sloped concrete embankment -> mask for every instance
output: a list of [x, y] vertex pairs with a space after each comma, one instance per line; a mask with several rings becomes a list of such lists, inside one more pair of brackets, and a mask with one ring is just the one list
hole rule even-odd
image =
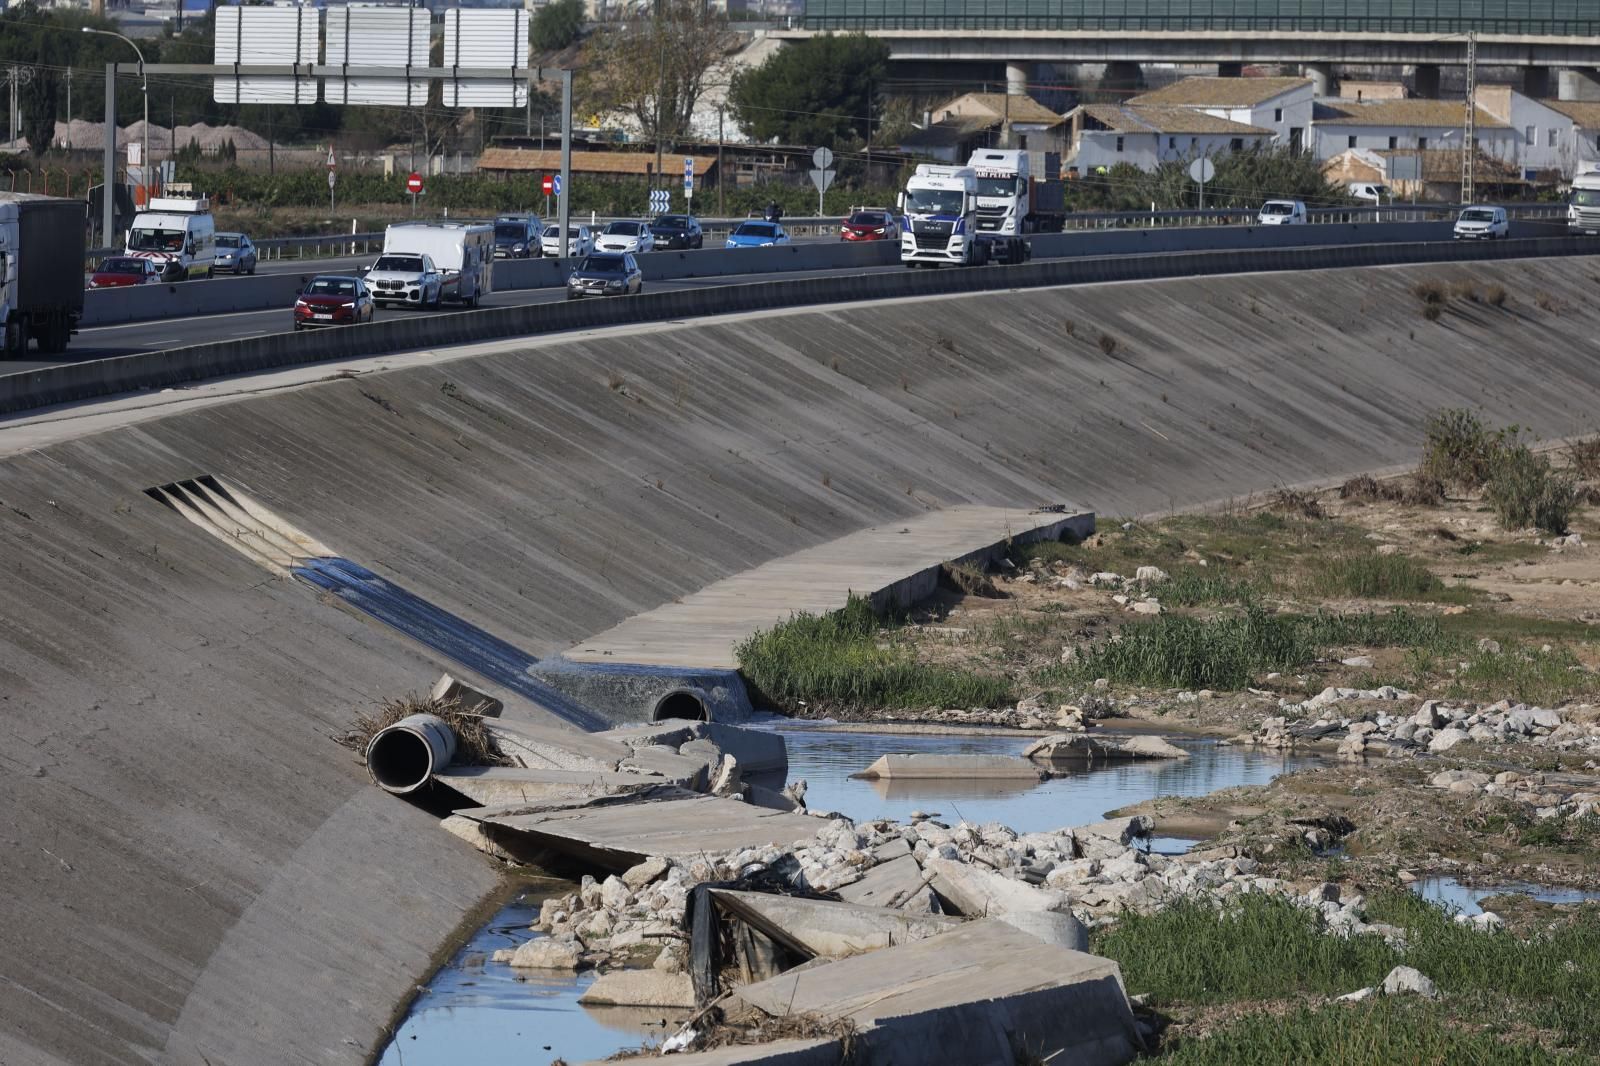
[[[374, 1052], [386, 1020], [494, 877], [480, 856], [438, 830], [430, 816], [369, 786], [355, 757], [329, 740], [362, 704], [425, 684], [446, 664], [254, 563], [144, 495], [143, 489], [209, 473], [228, 477], [334, 550], [536, 655], [547, 655], [725, 576], [859, 528], [959, 502], [1025, 507], [1073, 499], [1106, 515], [1159, 509], [1411, 460], [1426, 410], [1465, 404], [1549, 436], [1589, 429], [1600, 402], [1593, 259], [1239, 277], [952, 297], [521, 343], [495, 353], [200, 406], [0, 462], [0, 555], [7, 567], [0, 607], [0, 702], [9, 736], [0, 765], [7, 848], [0, 903], [0, 1054], [7, 1062], [357, 1063]], [[1504, 284], [1505, 309], [1456, 300], [1437, 323], [1424, 320], [1409, 287], [1420, 277]]]

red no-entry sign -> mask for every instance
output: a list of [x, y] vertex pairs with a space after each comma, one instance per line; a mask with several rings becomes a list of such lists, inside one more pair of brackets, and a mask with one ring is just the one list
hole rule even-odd
[[407, 190], [413, 195], [421, 193], [423, 189], [423, 180], [420, 174], [413, 172], [408, 176], [406, 184]]
[[550, 175], [545, 175], [542, 180], [542, 191], [547, 197], [553, 193], [553, 177]]

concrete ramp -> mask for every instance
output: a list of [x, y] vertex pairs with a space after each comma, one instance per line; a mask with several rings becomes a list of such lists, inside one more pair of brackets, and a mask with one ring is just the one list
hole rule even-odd
[[736, 668], [734, 649], [741, 641], [799, 612], [826, 613], [843, 607], [851, 594], [869, 598], [876, 609], [908, 605], [933, 593], [941, 564], [986, 559], [1009, 544], [1085, 536], [1094, 532], [1094, 514], [1079, 508], [1033, 511], [1015, 508], [963, 505], [865, 529], [772, 561], [717, 582], [696, 593], [635, 616], [582, 642], [564, 654], [567, 659], [584, 662], [619, 662], [683, 667]]

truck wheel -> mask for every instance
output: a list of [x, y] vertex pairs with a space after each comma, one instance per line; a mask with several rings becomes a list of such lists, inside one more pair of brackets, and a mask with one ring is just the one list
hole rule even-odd
[[21, 322], [7, 322], [4, 327], [4, 352], [9, 357], [19, 357], [25, 353], [27, 338], [25, 328]]

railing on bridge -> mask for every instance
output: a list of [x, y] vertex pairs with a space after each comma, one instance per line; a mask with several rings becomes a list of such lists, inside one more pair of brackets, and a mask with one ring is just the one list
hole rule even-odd
[[1600, 34], [1600, 12], [1594, 5], [1570, 0], [1115, 0], [806, 0], [803, 29], [969, 30], [1228, 31], [1283, 31], [1339, 33], [1452, 34], [1474, 30], [1483, 35], [1590, 36]]

